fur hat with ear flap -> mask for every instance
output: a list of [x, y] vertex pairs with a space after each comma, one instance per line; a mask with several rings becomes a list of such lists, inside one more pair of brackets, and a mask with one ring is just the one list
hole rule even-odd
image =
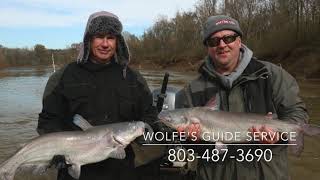
[[99, 34], [108, 34], [115, 35], [117, 38], [117, 45], [116, 50], [115, 61], [126, 69], [128, 64], [130, 61], [130, 55], [129, 50], [124, 38], [121, 33], [123, 28], [122, 24], [117, 16], [109, 12], [103, 11], [98, 12], [94, 13], [89, 17], [84, 34], [83, 42], [81, 43], [80, 50], [78, 55], [77, 62], [80, 63], [84, 64], [88, 61], [90, 52], [90, 41], [93, 36]]

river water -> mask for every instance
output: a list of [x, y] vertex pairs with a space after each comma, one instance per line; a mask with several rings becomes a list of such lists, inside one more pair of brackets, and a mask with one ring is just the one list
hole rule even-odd
[[[38, 114], [41, 110], [41, 101], [43, 92], [47, 79], [52, 73], [51, 69], [29, 68], [10, 68], [0, 70], [0, 157], [0, 163], [11, 156], [21, 145], [37, 135], [35, 130], [37, 123]], [[305, 149], [300, 157], [294, 157], [290, 156], [290, 171], [293, 180], [299, 180], [305, 178], [317, 180], [320, 176], [320, 137], [305, 137]], [[320, 80], [304, 80], [299, 83], [301, 90], [301, 95], [307, 104], [308, 110], [310, 114], [310, 122], [320, 125]], [[183, 87], [185, 83], [196, 77], [196, 74], [192, 73], [169, 71], [170, 75], [169, 81], [169, 85], [178, 88]], [[142, 74], [146, 79], [151, 90], [159, 87], [163, 79], [164, 71], [144, 70], [140, 70]], [[53, 180], [54, 171], [50, 171], [42, 175], [33, 175], [29, 172], [25, 173], [18, 173], [15, 179], [22, 180]]]

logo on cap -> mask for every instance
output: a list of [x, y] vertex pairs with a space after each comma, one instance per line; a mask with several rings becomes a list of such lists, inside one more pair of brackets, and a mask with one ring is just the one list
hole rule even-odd
[[227, 24], [231, 24], [235, 25], [236, 23], [230, 20], [221, 20], [217, 22], [216, 21], [216, 25]]

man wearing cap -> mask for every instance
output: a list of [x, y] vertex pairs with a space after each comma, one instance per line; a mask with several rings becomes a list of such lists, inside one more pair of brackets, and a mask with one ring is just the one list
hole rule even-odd
[[[43, 98], [43, 107], [42, 111], [39, 115], [38, 125], [37, 130], [39, 134], [62, 131], [81, 130], [72, 121], [74, 115], [79, 114], [89, 121], [92, 126], [127, 121], [144, 121], [150, 124], [156, 119], [157, 113], [156, 109], [152, 105], [152, 96], [144, 78], [137, 72], [128, 67], [130, 59], [129, 51], [123, 36], [121, 35], [122, 29], [122, 25], [117, 16], [108, 12], [102, 11], [92, 14], [89, 18], [86, 27], [83, 40], [77, 61], [70, 63], [50, 77], [45, 90]], [[81, 171], [80, 180], [86, 180], [139, 179], [135, 168], [134, 170], [134, 154], [130, 144], [126, 149], [126, 157], [124, 160], [112, 159], [111, 158], [97, 163], [85, 165], [81, 167]], [[69, 180], [74, 179], [68, 174], [67, 169], [61, 169], [58, 174], [58, 179]]]
[[[297, 123], [308, 121], [308, 116], [305, 105], [298, 95], [299, 89], [296, 80], [282, 68], [271, 63], [259, 60], [253, 57], [253, 52], [246, 46], [242, 42], [242, 32], [238, 22], [234, 19], [230, 17], [222, 15], [218, 15], [209, 17], [204, 25], [203, 32], [203, 43], [207, 49], [208, 55], [199, 69], [200, 76], [188, 84], [183, 90], [178, 93], [177, 99], [182, 99], [181, 107], [206, 106], [210, 100], [215, 99], [220, 110], [234, 112], [246, 112], [277, 116], [280, 120], [287, 121], [293, 121]], [[264, 146], [260, 145], [252, 146], [231, 145], [233, 146], [227, 146], [228, 150], [227, 156], [224, 161], [214, 162], [208, 162], [205, 160], [199, 160], [197, 167], [197, 179], [202, 180], [272, 180], [285, 180], [289, 179], [288, 170], [287, 146], [275, 145], [277, 146]], [[240, 152], [244, 154], [249, 153], [253, 154], [256, 149], [264, 150], [268, 147], [272, 152], [272, 160], [268, 162], [262, 158], [260, 161], [254, 160], [249, 162], [245, 159], [241, 160]], [[274, 131], [268, 127], [254, 127], [247, 131], [253, 131], [257, 133]], [[263, 141], [261, 140], [255, 143], [281, 144], [278, 138], [268, 138]], [[208, 148], [212, 152], [209, 146], [199, 146], [194, 148], [201, 156]], [[197, 124], [193, 124], [186, 128], [190, 131], [200, 132], [201, 130]]]

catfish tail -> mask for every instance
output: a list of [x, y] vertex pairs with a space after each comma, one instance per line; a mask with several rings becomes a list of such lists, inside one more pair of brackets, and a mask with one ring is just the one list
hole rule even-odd
[[0, 165], [0, 179], [3, 180], [13, 180], [14, 178], [16, 168], [15, 168], [11, 166], [11, 162], [7, 160], [8, 161], [6, 161], [1, 164]]
[[315, 125], [311, 124], [304, 124], [303, 126], [302, 124], [302, 129], [305, 135], [311, 136], [315, 136], [320, 135], [320, 126]]
[[320, 126], [309, 124], [303, 124], [299, 126], [301, 127], [298, 131], [297, 129], [296, 141], [292, 142], [288, 142], [292, 144], [297, 144], [295, 145], [290, 148], [292, 153], [297, 156], [300, 156], [303, 150], [304, 144], [304, 138], [303, 136], [304, 134], [308, 136], [315, 136], [320, 135]]

